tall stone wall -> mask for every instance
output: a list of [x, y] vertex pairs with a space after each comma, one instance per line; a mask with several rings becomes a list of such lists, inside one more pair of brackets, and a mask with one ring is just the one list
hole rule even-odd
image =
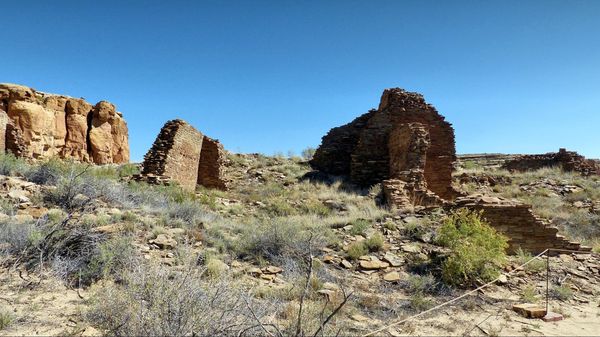
[[204, 137], [199, 163], [197, 184], [210, 188], [214, 188], [224, 190], [228, 189], [224, 176], [224, 165], [226, 158], [224, 148], [218, 141], [208, 137]]
[[582, 251], [591, 251], [590, 247], [583, 247], [580, 243], [567, 240], [564, 236], [558, 235], [558, 229], [534, 215], [530, 206], [516, 201], [511, 201], [504, 199], [492, 197], [478, 196], [470, 196], [456, 199], [455, 207], [464, 207], [483, 211], [483, 217], [498, 231], [505, 234], [509, 239], [509, 251], [514, 252], [520, 248], [535, 254], [540, 253], [549, 248]]
[[426, 103], [424, 99], [420, 94], [408, 92], [398, 88], [384, 90], [378, 109], [361, 116], [347, 125], [333, 129], [324, 137], [311, 162], [312, 168], [333, 174], [349, 175], [352, 182], [362, 186], [369, 186], [384, 180], [398, 178], [389, 169], [395, 165], [390, 163], [390, 155], [393, 151], [397, 157], [398, 149], [390, 149], [389, 135], [395, 127], [405, 124], [420, 123], [429, 135], [429, 145], [423, 170], [428, 189], [444, 199], [450, 200], [457, 195], [451, 187], [453, 164], [456, 159], [453, 127], [438, 113], [434, 107]]
[[416, 205], [423, 206], [442, 206], [446, 202], [428, 189], [428, 183], [425, 176], [425, 171], [427, 159], [427, 154], [431, 145], [429, 134], [425, 125], [418, 123], [412, 123], [408, 124], [398, 124], [390, 133], [388, 142], [389, 152], [390, 175], [395, 178], [383, 180], [382, 186], [384, 195], [387, 201], [394, 206], [401, 208], [411, 208]]
[[[121, 115], [112, 104], [103, 101], [93, 106], [84, 100], [66, 96], [43, 93], [28, 87], [11, 84], [0, 84], [0, 110], [6, 112], [15, 129], [10, 135], [13, 140], [4, 139], [5, 146], [0, 150], [12, 152], [21, 156], [34, 159], [54, 157], [74, 159], [74, 160], [99, 164], [118, 163], [125, 163], [129, 161], [128, 129], [126, 123]], [[15, 144], [15, 139], [21, 139], [24, 144]]]
[[163, 184], [175, 182], [184, 188], [191, 191], [195, 190], [197, 184], [210, 188], [227, 189], [224, 177], [223, 167], [225, 160], [225, 152], [222, 145], [216, 140], [203, 136], [201, 132], [183, 120], [177, 119], [169, 121], [164, 125], [151, 148], [145, 156], [141, 174], [133, 178], [156, 184]]
[[544, 168], [553, 167], [559, 167], [568, 172], [577, 172], [583, 175], [600, 175], [600, 164], [593, 160], [587, 159], [576, 152], [559, 149], [559, 151], [555, 153], [551, 153], [535, 155], [524, 155], [508, 161], [503, 166], [503, 168], [512, 171], [517, 171], [522, 172]]
[[145, 157], [141, 174], [147, 178], [168, 181], [174, 181], [187, 190], [194, 190], [196, 186], [198, 174], [198, 162], [199, 164], [203, 140], [203, 135], [192, 126], [182, 120], [177, 119], [169, 121], [164, 125], [153, 145]]

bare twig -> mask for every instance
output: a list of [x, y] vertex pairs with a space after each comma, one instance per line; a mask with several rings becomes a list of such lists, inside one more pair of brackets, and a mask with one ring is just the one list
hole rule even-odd
[[296, 327], [296, 331], [295, 336], [297, 337], [301, 335], [302, 331], [302, 313], [303, 309], [304, 301], [308, 292], [313, 271], [313, 264], [312, 247], [312, 243], [313, 235], [311, 232], [307, 245], [308, 245], [307, 250], [307, 274], [305, 286], [301, 295], [300, 300], [298, 313]]
[[342, 308], [348, 301], [352, 295], [352, 293], [348, 294], [347, 295], [344, 289], [342, 289], [343, 296], [344, 298], [343, 300], [334, 310], [321, 324], [318, 330], [314, 333], [313, 337], [317, 337], [318, 335], [325, 327], [333, 317], [335, 317]]
[[[265, 326], [260, 320], [255, 313], [251, 306], [246, 297], [243, 297], [244, 301], [245, 302], [248, 309], [252, 315], [254, 319], [258, 324], [257, 326], [260, 326], [265, 333], [267, 333], [269, 336], [274, 337], [274, 336]], [[237, 336], [241, 336], [244, 332], [248, 330], [248, 329], [244, 330]]]

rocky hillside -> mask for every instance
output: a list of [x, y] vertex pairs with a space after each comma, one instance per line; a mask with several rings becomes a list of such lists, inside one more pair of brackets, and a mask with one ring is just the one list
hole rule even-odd
[[[0, 159], [0, 194], [3, 215], [0, 221], [0, 256], [3, 268], [0, 296], [0, 334], [97, 335], [249, 334], [262, 335], [295, 334], [301, 306], [301, 335], [329, 334], [362, 335], [456, 297], [480, 283], [459, 282], [443, 277], [444, 262], [454, 251], [439, 238], [450, 215], [441, 208], [433, 212], [401, 212], [381, 206], [381, 188], [362, 189], [331, 176], [311, 174], [307, 163], [299, 158], [228, 154], [223, 169], [229, 186], [227, 191], [199, 187], [195, 192], [187, 192], [176, 186], [153, 186], [128, 180], [137, 172], [136, 166], [96, 167], [52, 161], [32, 165], [8, 156]], [[545, 292], [545, 259], [536, 259], [525, 268], [516, 268], [532, 257], [524, 251], [503, 261], [498, 271], [504, 274], [497, 283], [454, 304], [415, 320], [384, 330], [377, 335], [498, 335], [563, 334], [589, 335], [600, 330], [597, 319], [600, 289], [600, 259], [594, 254], [556, 256], [551, 258], [550, 308], [566, 317], [564, 321], [551, 323], [523, 318], [511, 309], [513, 304], [525, 302], [543, 304]], [[513, 174], [503, 170], [474, 167], [454, 174], [454, 189], [506, 198], [526, 198], [539, 216], [559, 222], [562, 234], [599, 249], [600, 225], [598, 210], [600, 183], [597, 177], [584, 177], [555, 169]]]

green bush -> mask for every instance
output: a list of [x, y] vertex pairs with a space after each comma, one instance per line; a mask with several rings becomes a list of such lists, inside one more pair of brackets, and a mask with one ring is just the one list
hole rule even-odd
[[376, 233], [364, 241], [365, 246], [368, 250], [373, 252], [378, 251], [382, 249], [384, 244], [384, 238], [382, 234], [378, 233]]
[[437, 239], [438, 243], [450, 249], [450, 253], [445, 259], [442, 266], [442, 277], [447, 284], [454, 285], [465, 285], [474, 284], [477, 280], [490, 281], [499, 275], [502, 266], [506, 259], [507, 238], [500, 234], [481, 218], [481, 212], [477, 212], [466, 209], [461, 209], [448, 216], [440, 229]]
[[353, 260], [357, 260], [358, 258], [367, 254], [368, 254], [368, 250], [365, 244], [361, 241], [362, 242], [356, 242], [349, 245], [347, 252], [349, 259]]
[[23, 174], [29, 169], [29, 165], [23, 159], [15, 157], [13, 154], [8, 153], [6, 154], [0, 154], [0, 174], [5, 175], [10, 175]]
[[352, 225], [350, 232], [352, 235], [364, 235], [366, 231], [371, 225], [369, 221], [365, 219], [357, 219], [351, 222], [351, 227]]
[[14, 316], [12, 312], [6, 309], [2, 308], [1, 310], [0, 308], [0, 331], [5, 329], [6, 328], [13, 322], [15, 317]]

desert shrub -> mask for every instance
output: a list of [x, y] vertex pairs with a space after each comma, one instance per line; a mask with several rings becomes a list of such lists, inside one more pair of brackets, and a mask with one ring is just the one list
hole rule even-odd
[[102, 188], [95, 180], [91, 179], [85, 175], [86, 171], [77, 171], [73, 169], [66, 175], [58, 177], [56, 184], [56, 188], [47, 190], [44, 194], [44, 201], [62, 208], [67, 212], [71, 212], [77, 209], [83, 208], [91, 202], [95, 198], [100, 197]]
[[15, 157], [12, 153], [4, 153], [0, 155], [0, 174], [5, 175], [10, 175], [23, 174], [29, 169], [29, 165], [23, 159]]
[[351, 226], [350, 233], [353, 235], [364, 235], [367, 229], [371, 227], [371, 223], [368, 220], [364, 219], [355, 219], [355, 220], [351, 222]]
[[536, 303], [538, 300], [537, 292], [535, 288], [535, 287], [530, 285], [521, 290], [520, 297], [524, 302], [531, 303]]
[[573, 296], [573, 291], [570, 287], [566, 286], [555, 286], [557, 287], [552, 287], [550, 290], [550, 296], [554, 299], [560, 300], [562, 301], [566, 301], [572, 298]]
[[0, 212], [1, 212], [7, 215], [15, 215], [17, 206], [15, 203], [8, 199], [0, 199]]
[[[90, 258], [88, 263], [82, 266], [81, 270], [77, 272], [78, 276], [84, 284], [88, 284], [95, 280], [112, 277], [120, 277], [122, 271], [127, 269], [134, 260], [135, 252], [134, 248], [131, 243], [132, 239], [126, 236], [124, 237], [117, 237], [103, 242], [97, 245]], [[67, 277], [68, 275], [63, 275]]]
[[180, 220], [187, 227], [192, 227], [197, 225], [201, 222], [210, 220], [212, 216], [204, 210], [202, 208], [197, 202], [193, 201], [186, 201], [179, 203], [171, 203], [168, 208], [167, 215], [170, 220]]
[[[122, 267], [134, 259], [134, 251], [129, 237], [120, 237], [110, 240], [106, 235], [95, 232], [88, 227], [77, 224], [70, 225], [68, 220], [58, 223], [46, 222], [42, 221], [32, 224], [8, 224], [0, 225], [0, 246], [7, 246], [3, 252], [11, 254], [28, 269], [38, 268], [43, 269], [48, 268], [57, 276], [69, 284], [88, 285], [92, 282], [110, 275], [114, 276], [119, 274]], [[6, 242], [10, 244], [2, 244]]]
[[68, 164], [58, 159], [53, 158], [43, 162], [33, 165], [30, 169], [25, 172], [25, 178], [29, 181], [41, 185], [55, 185], [58, 181], [60, 177], [64, 175], [68, 170]]
[[[546, 268], [546, 262], [540, 258], [536, 258], [536, 259], [527, 264], [524, 268], [528, 271], [538, 273]], [[515, 258], [516, 262], [520, 265], [524, 264], [533, 258], [534, 256], [530, 253], [523, 250], [519, 247], [515, 253]]]
[[34, 223], [23, 223], [23, 224], [6, 221], [0, 224], [0, 255], [15, 255], [20, 253], [27, 249], [31, 245], [37, 243], [41, 236], [40, 228]]
[[134, 164], [123, 164], [117, 169], [118, 175], [118, 176], [122, 178], [125, 177], [129, 177], [134, 175], [140, 173], [140, 168], [138, 165]]
[[307, 254], [307, 243], [310, 238], [312, 247], [315, 251], [320, 248], [327, 245], [330, 236], [329, 229], [321, 226], [317, 223], [312, 221], [312, 218], [304, 217], [297, 218], [292, 217], [288, 218], [277, 218], [260, 220], [256, 223], [244, 225], [241, 233], [232, 248], [236, 251], [239, 256], [245, 258], [266, 259], [270, 261], [276, 262], [286, 258]]
[[498, 276], [502, 265], [506, 259], [507, 238], [500, 234], [481, 218], [481, 213], [464, 209], [460, 209], [447, 217], [439, 231], [437, 239], [438, 243], [450, 249], [450, 253], [445, 259], [442, 265], [442, 276], [445, 282], [451, 285], [464, 285], [473, 284], [478, 280], [489, 281]]
[[0, 331], [5, 329], [11, 325], [15, 318], [14, 314], [8, 309], [4, 308], [5, 307], [0, 307]]
[[363, 241], [358, 241], [360, 242], [355, 242], [349, 245], [348, 248], [347, 252], [348, 258], [352, 260], [356, 260], [362, 256], [367, 255], [369, 251]]
[[93, 299], [91, 309], [87, 314], [88, 319], [106, 331], [108, 335], [121, 336], [172, 336], [197, 335], [201, 336], [238, 335], [246, 329], [249, 335], [261, 333], [260, 328], [252, 329], [257, 324], [249, 307], [254, 307], [254, 314], [261, 320], [265, 311], [259, 306], [254, 306], [252, 298], [244, 298], [230, 282], [220, 279], [213, 282], [208, 282], [202, 278], [203, 270], [191, 268], [182, 273], [171, 272], [164, 268], [149, 266], [141, 266], [135, 270], [124, 275], [125, 282], [120, 285], [109, 285], [99, 290]]
[[410, 294], [409, 301], [410, 306], [414, 311], [418, 312], [421, 312], [430, 308], [433, 306], [433, 301], [425, 295], [422, 293], [415, 293], [411, 295]]
[[374, 252], [378, 251], [382, 249], [384, 245], [384, 238], [382, 234], [378, 233], [376, 233], [364, 241], [364, 243], [366, 247], [369, 251]]
[[306, 147], [308, 148], [303, 149], [301, 153], [302, 158], [305, 160], [311, 160], [313, 157], [316, 151], [316, 149], [311, 147]]
[[436, 279], [431, 274], [425, 275], [410, 274], [408, 278], [401, 283], [406, 290], [410, 294], [426, 294], [434, 292], [438, 285]]

